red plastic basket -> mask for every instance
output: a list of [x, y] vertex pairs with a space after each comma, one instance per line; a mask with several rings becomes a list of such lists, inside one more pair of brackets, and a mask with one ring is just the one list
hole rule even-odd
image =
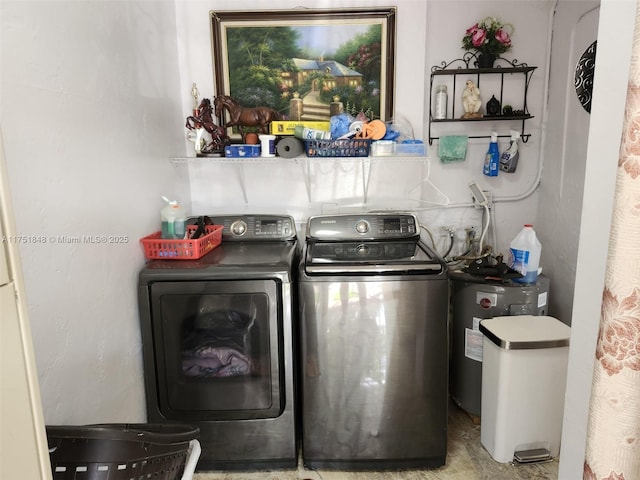
[[[187, 260], [198, 259], [211, 251], [221, 243], [223, 226], [219, 225], [207, 225], [205, 228], [206, 234], [199, 238], [194, 240], [190, 239], [165, 239], [161, 238], [161, 231], [156, 232], [141, 239], [140, 241], [143, 247], [146, 259], [181, 260]], [[190, 224], [187, 228], [187, 236], [192, 235], [198, 227]]]

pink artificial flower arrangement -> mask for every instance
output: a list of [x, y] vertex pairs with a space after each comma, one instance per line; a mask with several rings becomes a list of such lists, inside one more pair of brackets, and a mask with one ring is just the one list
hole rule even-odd
[[474, 50], [480, 54], [489, 54], [499, 56], [503, 53], [507, 52], [512, 47], [511, 39], [514, 29], [511, 24], [505, 24], [494, 17], [487, 17], [466, 30], [466, 32], [462, 40], [462, 48], [466, 50]]

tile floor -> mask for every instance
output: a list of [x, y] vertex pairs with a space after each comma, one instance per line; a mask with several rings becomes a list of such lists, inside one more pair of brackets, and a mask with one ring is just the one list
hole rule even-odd
[[495, 462], [480, 442], [480, 426], [475, 423], [469, 415], [452, 403], [449, 408], [448, 439], [448, 449], [446, 465], [437, 469], [375, 472], [314, 471], [305, 469], [301, 464], [297, 470], [249, 472], [201, 472], [194, 475], [194, 480], [336, 480], [484, 480], [515, 480], [519, 479], [534, 480], [556, 480], [558, 476], [558, 459], [548, 463], [514, 466]]

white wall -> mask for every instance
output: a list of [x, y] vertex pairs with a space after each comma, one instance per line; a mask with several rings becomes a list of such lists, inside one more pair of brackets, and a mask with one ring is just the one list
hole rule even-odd
[[[73, 423], [145, 420], [144, 399], [136, 291], [137, 271], [144, 262], [138, 239], [156, 229], [162, 204], [160, 194], [185, 197], [189, 194], [179, 172], [168, 163], [169, 152], [182, 148], [182, 116], [178, 103], [179, 92], [173, 3], [163, 2], [62, 1], [46, 2], [0, 1], [2, 80], [0, 94], [1, 120], [18, 233], [23, 236], [20, 246], [46, 423]], [[114, 236], [125, 243], [87, 243], [81, 236]], [[71, 241], [79, 238], [79, 243], [63, 243], [61, 237]]]
[[[186, 174], [212, 179], [195, 185], [194, 204], [206, 196], [205, 189], [224, 192], [205, 208], [224, 211], [270, 206], [271, 192], [246, 202], [239, 189], [245, 170], [211, 165], [173, 166], [166, 160], [173, 155], [185, 155], [189, 151], [184, 139], [184, 116], [190, 110], [190, 84], [196, 81], [203, 96], [213, 95], [208, 9], [263, 8], [263, 2], [235, 1], [157, 1], [29, 2], [0, 0], [1, 54], [0, 112], [18, 231], [29, 239], [20, 245], [46, 422], [144, 421], [143, 391], [135, 285], [142, 258], [137, 239], [155, 229], [161, 194], [188, 197]], [[532, 135], [516, 175], [485, 180], [479, 172], [485, 145], [474, 143], [464, 164], [443, 167], [434, 156], [430, 168], [409, 162], [384, 186], [383, 175], [374, 181], [373, 191], [400, 203], [408, 198], [435, 227], [452, 221], [460, 225], [480, 224], [479, 212], [467, 207], [467, 183], [472, 177], [485, 182], [505, 200], [497, 205], [498, 249], [507, 244], [524, 221], [536, 220], [537, 195], [526, 196], [535, 189], [544, 131], [548, 46], [554, 1], [501, 1], [479, 2], [398, 0], [398, 41], [396, 110], [412, 123], [416, 132], [426, 133], [425, 89], [430, 66], [461, 55], [459, 45], [463, 30], [480, 17], [496, 13], [517, 25], [512, 56], [536, 66], [528, 106], [536, 118], [526, 124]], [[611, 117], [618, 122], [626, 77], [621, 52], [630, 44], [631, 0], [604, 0], [599, 57], [598, 74], [602, 79], [600, 106], [594, 105], [577, 271], [567, 405], [563, 437], [562, 478], [579, 478], [590, 374], [598, 317], [601, 285], [592, 279], [602, 277], [607, 234], [602, 229], [602, 216], [608, 214], [601, 181], [611, 172], [601, 159], [609, 157], [620, 136]], [[290, 198], [300, 216], [323, 206], [323, 196], [309, 199], [305, 165], [293, 162], [276, 167], [275, 205], [284, 203], [279, 189], [292, 166], [297, 184]], [[83, 235], [128, 235], [128, 244], [64, 244], [54, 241], [60, 234], [73, 238]], [[368, 6], [386, 6], [388, 2], [298, 2], [280, 0], [269, 2], [268, 8]], [[427, 210], [433, 191], [420, 179], [428, 175], [458, 208]], [[333, 164], [317, 165], [319, 178], [332, 179]], [[519, 196], [528, 197], [515, 203], [505, 201]], [[348, 162], [343, 169], [361, 168]], [[324, 185], [313, 191], [326, 193]], [[408, 183], [395, 193], [393, 187]]]
[[[465, 30], [484, 17], [493, 16], [513, 25], [512, 49], [504, 54], [505, 58], [536, 67], [529, 86], [528, 110], [535, 117], [525, 123], [525, 131], [531, 135], [527, 143], [520, 142], [520, 159], [515, 173], [500, 173], [496, 178], [482, 175], [482, 167], [489, 139], [470, 139], [465, 163], [442, 164], [437, 157], [437, 140], [433, 145], [430, 155], [433, 182], [446, 192], [453, 204], [468, 204], [471, 197], [467, 184], [475, 179], [482, 188], [491, 192], [496, 202], [494, 209], [496, 237], [489, 236], [495, 252], [503, 252], [507, 259], [508, 245], [525, 223], [537, 223], [537, 189], [544, 160], [541, 153], [546, 105], [549, 49], [554, 1], [459, 1], [439, 0], [428, 2], [427, 41], [426, 47], [427, 71], [425, 82], [429, 81], [428, 74], [432, 66], [460, 58], [464, 53], [460, 43]], [[520, 122], [496, 121], [476, 124], [438, 124], [432, 129], [436, 135], [452, 134], [485, 135], [495, 129], [500, 135], [508, 135], [510, 129], [520, 130]], [[480, 225], [480, 210], [468, 209], [435, 209], [424, 214], [426, 223], [435, 226], [453, 224], [457, 226]], [[512, 103], [516, 109], [522, 100], [516, 88], [522, 85], [520, 75], [505, 76], [505, 103]], [[484, 106], [494, 93], [499, 98], [499, 86], [483, 76], [480, 85]], [[500, 152], [508, 145], [508, 139], [500, 139]], [[509, 95], [509, 88], [514, 88], [514, 93]]]
[[554, 247], [545, 249], [543, 261], [554, 266], [548, 271], [553, 293], [550, 297], [550, 309], [554, 316], [570, 325], [580, 224], [589, 123], [591, 116], [580, 104], [574, 85], [575, 68], [586, 49], [596, 40], [599, 14], [599, 1], [559, 1], [554, 17], [553, 43], [551, 53], [551, 71], [548, 108], [548, 118], [545, 129], [544, 155], [546, 159], [540, 190], [539, 209], [545, 213], [539, 220], [538, 234], [542, 241]]
[[398, 7], [397, 26], [396, 88], [395, 92], [396, 110], [402, 113], [413, 125], [417, 132], [422, 132], [423, 110], [423, 87], [424, 55], [426, 6], [427, 2], [419, 0], [399, 0], [392, 2], [381, 0], [324, 0], [320, 1], [300, 0], [274, 0], [270, 2], [246, 0], [220, 0], [215, 2], [196, 0], [176, 0], [176, 12], [180, 58], [180, 73], [182, 84], [182, 104], [185, 112], [190, 111], [193, 100], [190, 95], [192, 83], [196, 81], [202, 97], [210, 98], [215, 94], [212, 67], [210, 11], [234, 10], [287, 9], [305, 8], [326, 9], [354, 7], [387, 7], [394, 4]]
[[[334, 162], [330, 159], [302, 164], [282, 160], [270, 165], [238, 165], [205, 160], [190, 163], [193, 213], [278, 210], [290, 213], [301, 223], [311, 214], [350, 210], [407, 208], [419, 212], [422, 220], [435, 234], [441, 251], [445, 251], [447, 240], [440, 226], [456, 226], [459, 239], [464, 238], [464, 227], [482, 228], [481, 211], [470, 207], [471, 196], [467, 185], [472, 179], [492, 192], [497, 202], [494, 209], [497, 228], [497, 251], [505, 252], [510, 241], [525, 223], [535, 222], [537, 199], [535, 192], [541, 171], [542, 122], [545, 112], [551, 18], [554, 2], [547, 0], [506, 2], [497, 0], [483, 2], [450, 0], [415, 1], [398, 0], [395, 105], [395, 120], [410, 123], [417, 138], [426, 139], [429, 103], [429, 75], [431, 66], [462, 57], [461, 38], [468, 27], [488, 15], [495, 15], [516, 25], [513, 50], [504, 56], [538, 67], [529, 86], [528, 107], [535, 118], [527, 122], [526, 131], [532, 135], [527, 144], [521, 144], [521, 158], [517, 172], [490, 178], [482, 175], [482, 166], [489, 139], [470, 140], [466, 162], [443, 165], [437, 156], [438, 142], [428, 147], [429, 162], [376, 160], [369, 171], [359, 160]], [[215, 96], [212, 68], [209, 62], [211, 35], [208, 14], [213, 7], [209, 2], [178, 1], [176, 8], [179, 30], [181, 87], [183, 111], [188, 111], [192, 103], [191, 84], [196, 81], [202, 97]], [[472, 135], [487, 135], [495, 128], [501, 135], [508, 134], [510, 128], [520, 129], [520, 123], [496, 121], [477, 124], [439, 124], [438, 134], [463, 132]], [[333, 8], [348, 6], [388, 6], [386, 1], [341, 1], [305, 2], [281, 0], [270, 3], [270, 8], [283, 9], [302, 7]], [[216, 1], [215, 10], [231, 10], [256, 9], [255, 1]], [[499, 86], [486, 79], [483, 103], [498, 92]], [[210, 178], [225, 178], [225, 183], [210, 184]], [[500, 139], [501, 150], [508, 145], [508, 139]], [[513, 82], [520, 88], [523, 84], [519, 75]], [[190, 145], [186, 144], [185, 152], [192, 155]], [[445, 209], [440, 203], [450, 203]], [[523, 100], [518, 95], [514, 102]], [[463, 249], [462, 241], [456, 248]]]
[[582, 479], [583, 466], [585, 457], [586, 433], [596, 343], [600, 316], [616, 171], [618, 160], [626, 95], [637, 2], [633, 0], [602, 0], [600, 10], [595, 78], [585, 174], [584, 195], [582, 208], [574, 294], [570, 353], [564, 414], [559, 477], [563, 480]]
[[[420, 192], [423, 164], [414, 162], [403, 163], [392, 172], [381, 164], [372, 169], [370, 178], [364, 173], [362, 163], [358, 160], [336, 163], [331, 160], [319, 162], [296, 162], [280, 159], [272, 164], [248, 165], [215, 161], [192, 162], [189, 168], [193, 198], [192, 213], [273, 211], [290, 213], [302, 224], [310, 214], [361, 208], [364, 202], [367, 208], [405, 206], [408, 191], [416, 185], [418, 197]], [[418, 138], [422, 138], [424, 98], [424, 57], [426, 10], [426, 2], [413, 0], [402, 0], [394, 3], [398, 6], [397, 25], [397, 41], [395, 97], [396, 110], [416, 130]], [[198, 1], [179, 1], [176, 6], [181, 56], [180, 62], [183, 110], [188, 111], [192, 102], [190, 95], [192, 82], [197, 83], [201, 96], [210, 98], [215, 95], [211, 59], [211, 28], [208, 15], [211, 10], [240, 10], [262, 8], [254, 2], [225, 0], [214, 3]], [[363, 7], [389, 6], [389, 2], [379, 0], [325, 1], [320, 2], [283, 0], [269, 2], [269, 9]], [[191, 145], [186, 145], [185, 153], [193, 155]], [[225, 180], [211, 185], [211, 178]], [[367, 187], [367, 201], [363, 196]], [[389, 178], [397, 180], [392, 185]]]
[[[421, 208], [425, 222], [437, 233], [440, 225], [480, 226], [480, 211], [468, 208], [468, 180], [488, 181], [496, 196], [517, 197], [534, 189], [540, 157], [540, 120], [543, 116], [547, 50], [546, 42], [527, 42], [528, 37], [548, 38], [550, 2], [490, 2], [398, 1], [395, 116], [411, 123], [417, 136], [426, 136], [428, 73], [432, 65], [461, 56], [460, 41], [464, 30], [477, 19], [496, 13], [517, 25], [512, 56], [538, 66], [530, 88], [529, 107], [536, 118], [526, 124], [533, 137], [523, 149], [518, 173], [487, 180], [480, 173], [486, 141], [472, 142], [465, 164], [443, 167], [435, 156], [428, 162], [377, 163], [371, 171], [365, 204], [362, 165], [358, 162], [312, 164], [312, 176], [305, 165], [285, 163], [249, 168], [226, 164], [169, 165], [167, 157], [187, 154], [183, 123], [191, 103], [191, 83], [197, 82], [202, 96], [213, 95], [209, 18], [210, 2], [190, 1], [166, 2], [55, 2], [3, 2], [2, 110], [10, 172], [15, 193], [18, 230], [26, 234], [45, 232], [51, 236], [112, 233], [130, 236], [127, 245], [89, 245], [33, 244], [21, 245], [48, 421], [61, 418], [71, 411], [81, 416], [84, 408], [60, 407], [68, 398], [64, 389], [76, 379], [91, 387], [84, 390], [90, 396], [131, 366], [137, 376], [128, 384], [105, 389], [104, 404], [123, 402], [129, 389], [139, 405], [142, 396], [137, 359], [139, 347], [134, 290], [136, 271], [142, 260], [136, 240], [153, 229], [160, 194], [180, 196], [181, 184], [173, 185], [170, 175], [191, 176], [195, 213], [285, 208], [302, 220], [311, 213], [352, 208]], [[535, 217], [535, 197], [518, 202], [496, 204], [499, 241], [504, 247], [523, 223]], [[388, 2], [296, 2], [281, 0], [269, 3], [269, 8], [369, 6], [386, 6]], [[215, 9], [256, 8], [255, 2], [217, 1]], [[457, 207], [431, 210], [431, 200], [443, 200], [428, 179]], [[33, 129], [32, 112], [38, 112], [41, 128]]]

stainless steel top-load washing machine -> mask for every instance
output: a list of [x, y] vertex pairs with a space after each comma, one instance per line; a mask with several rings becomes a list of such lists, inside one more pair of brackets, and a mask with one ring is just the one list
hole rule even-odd
[[368, 213], [311, 217], [308, 222], [305, 247], [299, 270], [302, 413], [302, 453], [304, 464], [312, 468], [347, 469], [379, 469], [441, 466], [445, 463], [448, 395], [448, 328], [448, 285], [447, 268], [441, 258], [420, 241], [420, 228], [415, 215], [400, 213]]
[[139, 298], [148, 420], [152, 422], [177, 422], [199, 426], [202, 451], [198, 465], [199, 470], [276, 468], [297, 466], [297, 454], [294, 387], [293, 319], [295, 292], [295, 278], [299, 249], [294, 221], [291, 217], [279, 215], [240, 215], [236, 216], [210, 216], [214, 224], [224, 226], [222, 244], [200, 259], [191, 261], [159, 260], [148, 262], [139, 275]]

